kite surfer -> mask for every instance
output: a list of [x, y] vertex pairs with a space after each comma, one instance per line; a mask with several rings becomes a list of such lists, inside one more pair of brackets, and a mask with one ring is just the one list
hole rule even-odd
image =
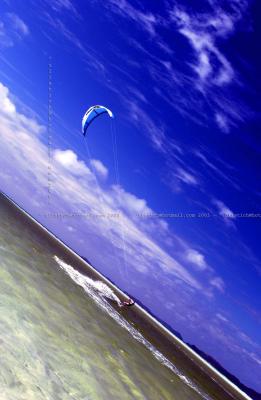
[[121, 307], [125, 307], [125, 306], [129, 307], [135, 304], [134, 300], [130, 299], [126, 300], [128, 301], [123, 301], [118, 305]]
[[[101, 105], [94, 105], [89, 108], [85, 113], [82, 120], [82, 133], [85, 138], [88, 135], [87, 132], [90, 125], [97, 118], [102, 115], [107, 114], [111, 119], [115, 118], [111, 110]], [[114, 293], [110, 293], [110, 296], [107, 295], [108, 298], [116, 300], [119, 307], [129, 307], [135, 304], [134, 300], [130, 298], [122, 302]], [[114, 138], [114, 157], [115, 169], [117, 185], [120, 186], [119, 180], [118, 163], [116, 149], [116, 138]], [[124, 236], [121, 231], [122, 238], [124, 243]], [[101, 282], [95, 286], [101, 287]], [[113, 129], [111, 124], [112, 134], [114, 134]], [[106, 293], [106, 290], [102, 290], [103, 293]], [[120, 225], [120, 226], [122, 230], [122, 225]], [[122, 247], [125, 249], [125, 246]]]

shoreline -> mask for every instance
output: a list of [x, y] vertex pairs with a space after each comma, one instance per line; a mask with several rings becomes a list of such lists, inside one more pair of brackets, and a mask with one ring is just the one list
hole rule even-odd
[[[239, 399], [253, 400], [249, 396], [192, 349], [140, 305], [136, 303], [133, 307], [129, 308], [127, 313], [125, 309], [119, 310], [117, 305], [112, 303], [112, 306], [120, 312], [128, 322], [134, 323], [136, 328], [142, 331], [143, 335], [153, 344], [162, 351], [171, 362], [174, 358], [174, 365], [177, 361], [184, 365], [188, 364], [188, 359], [194, 364], [196, 371], [187, 372], [184, 366], [185, 373], [196, 376], [199, 381], [209, 379], [209, 385], [214, 399], [226, 399], [222, 397], [218, 395], [227, 395], [228, 399]], [[0, 192], [2, 200], [6, 202], [8, 206], [14, 208], [16, 213], [18, 213], [46, 237], [53, 240], [55, 245], [59, 248], [59, 256], [63, 257], [66, 256], [74, 267], [85, 274], [91, 275], [107, 284], [116, 294], [121, 299], [127, 299], [127, 294], [125, 293], [72, 249], [24, 210], [14, 201], [2, 192]], [[177, 354], [171, 347], [178, 350], [183, 354]], [[75, 266], [75, 260], [80, 264]]]

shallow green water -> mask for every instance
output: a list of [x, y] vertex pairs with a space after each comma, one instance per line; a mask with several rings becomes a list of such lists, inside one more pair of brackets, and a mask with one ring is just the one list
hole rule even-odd
[[108, 303], [105, 296], [106, 288], [98, 285], [78, 272], [59, 257], [55, 257], [51, 242], [49, 244], [33, 230], [11, 214], [10, 210], [0, 203], [0, 350], [0, 384], [1, 400], [45, 399], [62, 400], [72, 399], [87, 400], [134, 400], [154, 399], [159, 400], [195, 400], [208, 397], [198, 393], [196, 388], [192, 388], [184, 375], [178, 376], [179, 372], [128, 323]]

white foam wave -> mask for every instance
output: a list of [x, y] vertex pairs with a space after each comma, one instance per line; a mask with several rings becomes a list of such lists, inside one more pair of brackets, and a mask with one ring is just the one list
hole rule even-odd
[[69, 265], [64, 262], [56, 256], [54, 256], [55, 261], [57, 262], [61, 269], [63, 269], [78, 285], [83, 287], [88, 294], [91, 294], [91, 290], [93, 290], [98, 293], [99, 293], [101, 297], [103, 297], [111, 299], [115, 301], [119, 304], [121, 303], [120, 299], [119, 299], [110, 287], [103, 282], [101, 281], [96, 281], [82, 274]]
[[167, 367], [187, 385], [197, 392], [203, 399], [210, 400], [212, 399], [200, 390], [193, 382], [180, 372], [176, 366], [172, 363], [159, 351], [147, 340], [143, 336], [140, 332], [139, 332], [118, 313], [105, 299], [108, 298], [115, 300], [119, 305], [120, 300], [109, 286], [101, 281], [95, 281], [82, 274], [71, 266], [67, 264], [55, 255], [54, 258], [58, 265], [62, 269], [70, 276], [73, 281], [83, 288], [86, 293], [95, 301], [98, 306], [109, 314], [118, 324], [129, 332], [132, 336], [134, 338], [145, 346], [159, 362]]

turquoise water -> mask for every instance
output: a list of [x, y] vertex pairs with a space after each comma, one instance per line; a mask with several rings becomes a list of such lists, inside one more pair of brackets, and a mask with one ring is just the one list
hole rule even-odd
[[0, 375], [1, 400], [45, 399], [64, 400], [111, 400], [145, 400], [149, 399], [162, 400], [195, 400], [209, 397], [203, 393], [156, 349], [128, 322], [108, 302], [109, 297], [113, 298], [115, 294], [105, 284], [95, 281], [83, 275], [64, 260], [61, 254], [57, 255], [51, 240], [48, 242], [27, 224], [12, 215], [11, 211], [0, 203], [1, 228], [0, 233]]

